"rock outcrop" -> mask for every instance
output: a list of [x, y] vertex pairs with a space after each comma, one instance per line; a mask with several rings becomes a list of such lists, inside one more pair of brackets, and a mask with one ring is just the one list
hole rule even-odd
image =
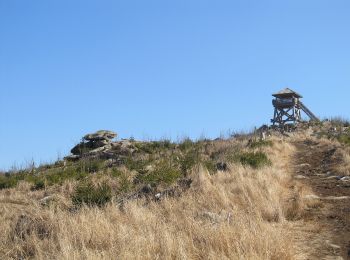
[[87, 141], [109, 141], [117, 137], [117, 133], [111, 131], [105, 130], [99, 130], [101, 131], [97, 131], [97, 132], [85, 135], [83, 139]]
[[66, 159], [71, 160], [76, 160], [80, 158], [81, 157], [88, 155], [95, 155], [104, 151], [110, 150], [112, 147], [112, 141], [116, 136], [117, 138], [117, 133], [111, 131], [105, 130], [101, 130], [94, 133], [88, 134], [84, 136], [82, 141], [71, 149], [71, 151], [72, 155], [67, 157], [66, 158]]
[[136, 141], [126, 140], [117, 141], [113, 142], [113, 138], [117, 137], [117, 133], [110, 131], [105, 130], [101, 130], [96, 132], [85, 135], [80, 143], [73, 147], [71, 150], [72, 155], [65, 157], [66, 160], [78, 160], [84, 157], [98, 157], [106, 159], [121, 159], [121, 157], [126, 157], [131, 155], [138, 150], [135, 144], [137, 143]]

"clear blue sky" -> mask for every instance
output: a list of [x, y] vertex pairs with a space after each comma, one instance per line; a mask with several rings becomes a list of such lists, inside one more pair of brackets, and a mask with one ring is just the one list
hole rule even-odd
[[132, 136], [139, 139], [168, 137], [175, 138], [187, 135], [194, 138], [204, 135], [215, 138], [228, 129], [246, 129], [268, 122], [272, 115], [271, 93], [288, 86], [304, 95], [304, 102], [320, 117], [339, 115], [347, 117], [349, 113], [350, 73], [350, 1], [327, 0], [255, 1], [186, 0], [92, 1], [50, 0], [34, 1], [0, 0], [0, 137], [0, 169], [9, 169], [15, 162], [19, 165], [32, 159], [38, 162], [46, 162], [68, 154], [70, 148], [86, 133], [101, 129], [115, 130], [122, 139]]

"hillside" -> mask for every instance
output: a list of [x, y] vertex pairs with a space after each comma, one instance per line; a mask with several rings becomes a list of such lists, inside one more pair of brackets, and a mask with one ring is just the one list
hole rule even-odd
[[84, 136], [83, 141], [72, 149], [72, 154], [52, 164], [0, 175], [0, 232], [0, 259], [94, 259], [98, 258], [115, 259], [292, 259], [349, 258], [350, 254], [350, 128], [347, 122], [340, 120], [332, 120], [318, 123], [302, 123], [294, 130], [283, 132], [263, 127], [252, 133], [235, 135], [227, 139], [197, 140], [186, 139], [176, 143], [166, 140], [147, 142], [128, 140], [115, 141], [116, 133], [103, 131]]

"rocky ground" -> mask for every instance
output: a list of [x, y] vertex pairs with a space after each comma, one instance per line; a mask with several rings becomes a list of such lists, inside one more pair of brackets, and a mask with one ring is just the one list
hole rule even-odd
[[[350, 259], [350, 177], [337, 172], [337, 166], [342, 163], [342, 158], [337, 154], [337, 150], [342, 148], [338, 145], [330, 142], [320, 142], [312, 140], [306, 140], [295, 143], [297, 150], [295, 157], [295, 177], [305, 186], [312, 189], [312, 195], [306, 194], [304, 199], [314, 201], [316, 206], [310, 208], [301, 218], [307, 223], [316, 223], [319, 229], [318, 234], [311, 238], [307, 243], [313, 244], [312, 247], [316, 247], [313, 257], [315, 259]], [[315, 243], [316, 236], [318, 241]]]

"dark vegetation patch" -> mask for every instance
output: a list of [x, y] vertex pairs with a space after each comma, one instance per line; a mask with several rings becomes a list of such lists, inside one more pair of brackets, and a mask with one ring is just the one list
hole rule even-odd
[[140, 183], [145, 183], [153, 185], [157, 185], [162, 183], [167, 184], [171, 184], [173, 183], [182, 176], [181, 172], [174, 167], [172, 167], [165, 162], [163, 162], [159, 165], [158, 165], [156, 169], [147, 173], [142, 173], [137, 176], [138, 181], [142, 182]]
[[232, 162], [238, 162], [245, 166], [249, 166], [256, 169], [266, 166], [268, 166], [272, 164], [271, 162], [265, 153], [261, 152], [239, 152], [230, 156], [229, 160]]
[[273, 144], [273, 142], [269, 140], [255, 140], [251, 142], [250, 142], [248, 146], [253, 149], [258, 148], [269, 146], [271, 147]]
[[177, 145], [169, 140], [162, 140], [160, 141], [156, 141], [140, 143], [136, 143], [135, 146], [142, 152], [144, 152], [150, 154], [156, 153], [158, 151], [166, 149], [168, 150], [171, 149], [175, 149], [176, 146]]
[[95, 185], [91, 182], [83, 182], [77, 186], [72, 197], [72, 201], [75, 206], [87, 205], [90, 206], [102, 206], [111, 201], [112, 197], [112, 190], [110, 186], [106, 183]]
[[341, 117], [334, 117], [329, 120], [333, 126], [344, 127], [349, 127], [350, 125], [350, 121], [348, 119]]
[[[176, 143], [166, 140], [150, 142], [133, 142], [137, 148], [133, 153], [128, 154], [115, 152], [114, 157], [110, 159], [84, 158], [77, 161], [67, 162], [60, 161], [50, 165], [41, 166], [32, 170], [26, 170], [10, 174], [0, 174], [0, 189], [15, 187], [21, 180], [32, 184], [31, 190], [42, 190], [54, 185], [61, 185], [68, 180], [75, 181], [77, 186], [71, 198], [74, 205], [79, 206], [85, 204], [89, 206], [103, 206], [115, 196], [118, 198], [136, 192], [146, 186], [155, 190], [175, 186], [182, 180], [186, 180], [194, 167], [200, 164], [207, 168], [210, 174], [214, 174], [217, 170], [224, 171], [228, 169], [228, 163], [239, 163], [256, 168], [271, 164], [266, 155], [259, 148], [259, 152], [241, 152], [244, 147], [243, 143], [218, 140], [214, 141], [206, 140], [194, 141], [186, 137], [182, 142]], [[254, 149], [272, 145], [271, 141], [256, 141], [250, 144], [249, 148]], [[106, 177], [110, 182], [106, 184]]]
[[346, 133], [344, 133], [339, 135], [337, 139], [338, 139], [339, 142], [344, 144], [346, 145], [350, 145], [350, 132]]

